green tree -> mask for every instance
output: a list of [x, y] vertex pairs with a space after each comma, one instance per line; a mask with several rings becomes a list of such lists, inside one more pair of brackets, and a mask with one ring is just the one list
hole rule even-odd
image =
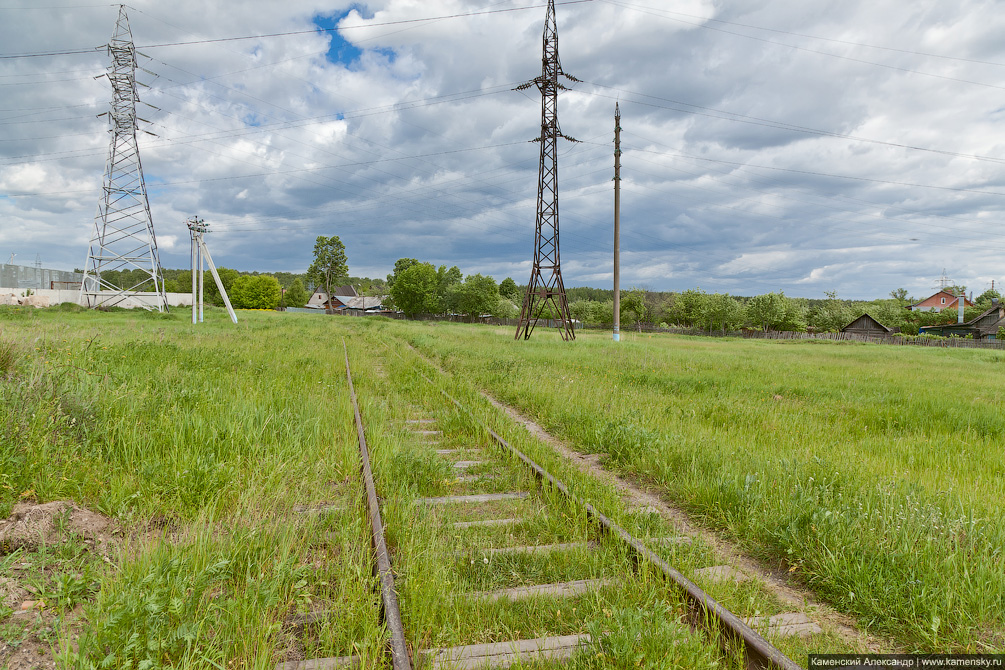
[[674, 296], [672, 303], [665, 314], [671, 323], [685, 327], [711, 328], [708, 324], [707, 314], [710, 296], [699, 288], [687, 290]]
[[[882, 324], [891, 328], [903, 328], [908, 321], [911, 312], [904, 308], [900, 300], [894, 298], [883, 300], [875, 300], [863, 306], [863, 310]], [[853, 318], [858, 314], [852, 314]]]
[[417, 314], [434, 312], [438, 308], [437, 301], [438, 278], [436, 269], [430, 263], [418, 263], [409, 267], [396, 276], [390, 290], [390, 295], [396, 308], [404, 312], [409, 318]]
[[310, 297], [305, 288], [299, 276], [292, 283], [285, 293], [285, 302], [287, 307], [301, 308], [306, 304]]
[[741, 304], [734, 298], [728, 294], [715, 293], [707, 297], [704, 310], [705, 320], [708, 330], [719, 329], [724, 333], [728, 330], [734, 330], [742, 326], [744, 319], [744, 310]]
[[511, 319], [519, 317], [520, 308], [508, 299], [500, 297], [496, 309], [493, 313], [494, 316], [505, 319]]
[[621, 320], [623, 322], [627, 320], [634, 321], [637, 326], [648, 319], [649, 316], [646, 301], [645, 291], [642, 288], [634, 287], [622, 294], [619, 309]]
[[[191, 282], [192, 274], [191, 270], [183, 270], [178, 273], [175, 281], [178, 292], [191, 293]], [[211, 275], [209, 280], [212, 281]]]
[[393, 271], [391, 274], [387, 275], [387, 279], [386, 283], [389, 291], [393, 286], [397, 277], [406, 270], [414, 265], [417, 265], [421, 262], [413, 258], [399, 258], [395, 263]]
[[480, 274], [466, 276], [462, 284], [456, 286], [454, 293], [455, 306], [458, 312], [473, 318], [485, 314], [497, 314], [500, 298], [495, 280], [491, 276], [486, 277]]
[[323, 287], [328, 296], [332, 296], [332, 287], [337, 285], [348, 277], [347, 259], [344, 245], [338, 236], [317, 236], [314, 248], [314, 260], [307, 273], [308, 280], [316, 287]]
[[784, 316], [782, 322], [777, 325], [777, 329], [782, 331], [805, 332], [807, 328], [808, 301], [804, 299], [789, 298], [782, 293], [783, 304], [784, 308]]
[[569, 302], [570, 313], [574, 319], [584, 323], [595, 323], [591, 318], [593, 314], [593, 301], [589, 300], [576, 300]]
[[444, 264], [437, 269], [437, 283], [436, 298], [437, 306], [434, 311], [445, 313], [466, 313], [457, 305], [458, 286], [459, 288], [464, 278], [459, 268], [455, 265], [448, 269]]
[[503, 297], [515, 303], [520, 299], [520, 291], [518, 286], [512, 278], [508, 277], [499, 283], [499, 294]]
[[[613, 324], [613, 299], [600, 300], [586, 299], [579, 299], [570, 302], [570, 312], [573, 318], [584, 323], [609, 326]], [[613, 294], [613, 291], [607, 293]]]
[[242, 275], [236, 279], [232, 287], [228, 292], [234, 307], [244, 309], [274, 309], [278, 306], [281, 295], [281, 288], [277, 279], [270, 275]]
[[909, 297], [907, 289], [899, 288], [890, 292], [890, 297], [898, 303], [902, 307], [906, 307], [914, 302], [913, 298]]
[[[931, 312], [926, 314], [932, 315], [928, 318], [928, 323], [923, 323], [920, 325], [945, 325], [958, 323], [958, 319], [959, 313], [956, 307], [942, 310], [942, 312], [938, 313]], [[964, 308], [964, 321], [966, 322], [976, 318], [984, 311], [976, 306]]]
[[849, 307], [844, 302], [837, 298], [836, 292], [825, 292], [826, 300], [811, 311], [808, 317], [809, 324], [818, 332], [836, 332], [848, 324], [854, 318]]
[[980, 295], [974, 300], [974, 306], [981, 309], [982, 312], [988, 310], [992, 305], [992, 300], [997, 298], [1000, 302], [1001, 295], [996, 289], [988, 289]]
[[746, 317], [752, 324], [766, 332], [770, 329], [778, 329], [786, 320], [788, 309], [788, 300], [783, 292], [758, 295], [750, 299], [746, 306]]
[[[215, 281], [210, 272], [206, 271], [204, 274], [204, 296], [206, 301], [211, 304], [223, 307], [224, 303]], [[218, 274], [229, 296], [231, 295], [232, 287], [241, 274], [236, 270], [224, 267], [218, 267]], [[191, 278], [189, 275], [189, 287], [191, 284]]]

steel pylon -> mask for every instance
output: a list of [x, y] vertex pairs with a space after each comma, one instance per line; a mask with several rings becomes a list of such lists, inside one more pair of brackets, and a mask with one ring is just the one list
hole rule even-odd
[[[137, 56], [124, 4], [120, 6], [114, 33], [107, 47], [111, 62], [107, 75], [113, 90], [111, 108], [107, 113], [111, 138], [102, 189], [89, 245], [80, 295], [82, 304], [92, 307], [117, 305], [139, 294], [153, 298], [139, 303], [146, 308], [167, 311], [168, 304], [137, 142], [137, 104], [139, 100], [136, 80]], [[103, 271], [141, 270], [140, 278], [122, 286], [115, 286], [101, 277]]]
[[566, 88], [559, 80], [560, 75], [574, 82], [579, 80], [563, 72], [559, 57], [557, 27], [554, 0], [549, 0], [543, 35], [542, 72], [540, 76], [518, 88], [523, 89], [536, 85], [542, 94], [541, 135], [535, 141], [540, 142], [540, 155], [533, 267], [525, 296], [515, 337], [528, 339], [547, 306], [551, 304], [563, 340], [576, 339], [560, 268], [559, 239], [558, 172], [557, 145], [560, 137], [576, 141], [562, 133], [558, 121], [558, 92]]

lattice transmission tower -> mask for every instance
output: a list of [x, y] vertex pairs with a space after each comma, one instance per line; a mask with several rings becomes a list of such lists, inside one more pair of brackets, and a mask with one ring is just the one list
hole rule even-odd
[[528, 339], [546, 307], [551, 304], [562, 339], [571, 341], [575, 336], [560, 267], [559, 242], [558, 169], [557, 147], [560, 136], [575, 143], [575, 139], [563, 134], [558, 123], [558, 92], [567, 88], [558, 80], [562, 76], [574, 82], [579, 80], [565, 73], [559, 60], [557, 25], [554, 0], [549, 0], [543, 36], [542, 72], [540, 76], [517, 88], [521, 90], [537, 85], [542, 95], [541, 134], [535, 141], [540, 142], [540, 154], [534, 256], [532, 272], [528, 285], [515, 338]]
[[[111, 306], [124, 302], [139, 293], [153, 298], [153, 302], [143, 300], [143, 307], [166, 311], [168, 306], [156, 240], [137, 142], [137, 104], [139, 100], [136, 81], [137, 55], [124, 5], [120, 5], [116, 26], [107, 48], [111, 61], [107, 75], [113, 90], [113, 98], [108, 116], [111, 139], [103, 182], [103, 189], [94, 222], [81, 289], [81, 302], [90, 307]], [[114, 285], [102, 278], [102, 272], [139, 269], [139, 278]]]

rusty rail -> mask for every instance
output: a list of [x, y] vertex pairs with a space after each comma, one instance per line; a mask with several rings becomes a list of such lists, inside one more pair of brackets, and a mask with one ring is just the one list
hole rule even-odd
[[373, 478], [363, 424], [352, 380], [346, 343], [343, 338], [347, 379], [354, 412], [361, 459], [361, 464], [367, 499], [368, 514], [371, 526], [373, 547], [376, 557], [376, 566], [379, 577], [384, 618], [390, 634], [390, 647], [393, 670], [412, 670], [398, 602], [394, 586], [394, 580], [384, 534], [377, 495]]
[[[567, 486], [498, 434], [443, 389], [439, 389], [444, 396], [486, 430], [496, 443], [508, 450], [533, 471], [538, 480], [547, 483], [584, 508], [588, 516], [593, 519], [607, 532], [617, 537], [643, 559], [661, 571], [681, 592], [690, 604], [693, 612], [699, 615], [698, 622], [703, 624], [719, 637], [722, 648], [727, 651], [739, 644], [746, 658], [746, 667], [756, 669], [803, 670], [801, 666], [790, 659], [758, 633], [634, 537], [619, 525], [597, 510], [593, 505], [572, 493]], [[436, 386], [429, 377], [421, 376], [432, 385]]]

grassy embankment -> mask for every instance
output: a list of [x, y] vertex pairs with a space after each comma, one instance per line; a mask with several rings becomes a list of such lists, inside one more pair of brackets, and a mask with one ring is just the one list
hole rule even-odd
[[[74, 313], [52, 310], [7, 309], [0, 316], [0, 515], [7, 516], [16, 502], [68, 499], [117, 519], [125, 533], [111, 567], [93, 557], [78, 543], [0, 556], [0, 574], [28, 574], [57, 620], [42, 616], [9, 618], [10, 611], [0, 611], [0, 633], [9, 644], [37, 636], [66, 651], [69, 637], [79, 635], [79, 654], [64, 653], [68, 667], [274, 667], [294, 642], [282, 624], [288, 613], [319, 603], [339, 614], [307, 642], [309, 655], [320, 656], [354, 652], [377, 658], [385, 636], [376, 619], [365, 518], [359, 491], [358, 462], [340, 352], [327, 352], [332, 323], [304, 318], [281, 326], [271, 315], [245, 315], [237, 328], [213, 310], [197, 329], [186, 323], [185, 315]], [[346, 511], [313, 516], [291, 513], [295, 505], [319, 501], [344, 502]], [[70, 613], [84, 603], [84, 616]]]
[[605, 334], [582, 334], [570, 345], [540, 328], [529, 342], [513, 343], [511, 329], [433, 324], [402, 325], [405, 338], [454, 373], [467, 378], [530, 415], [583, 451], [609, 453], [608, 463], [661, 489], [665, 496], [769, 561], [778, 561], [838, 609], [855, 615], [866, 628], [891, 636], [908, 650], [1005, 651], [1005, 519], [999, 503], [1005, 496], [1005, 458], [1002, 417], [1005, 398], [1005, 353], [997, 351], [944, 350], [838, 343], [746, 341], [626, 334], [618, 346]]

